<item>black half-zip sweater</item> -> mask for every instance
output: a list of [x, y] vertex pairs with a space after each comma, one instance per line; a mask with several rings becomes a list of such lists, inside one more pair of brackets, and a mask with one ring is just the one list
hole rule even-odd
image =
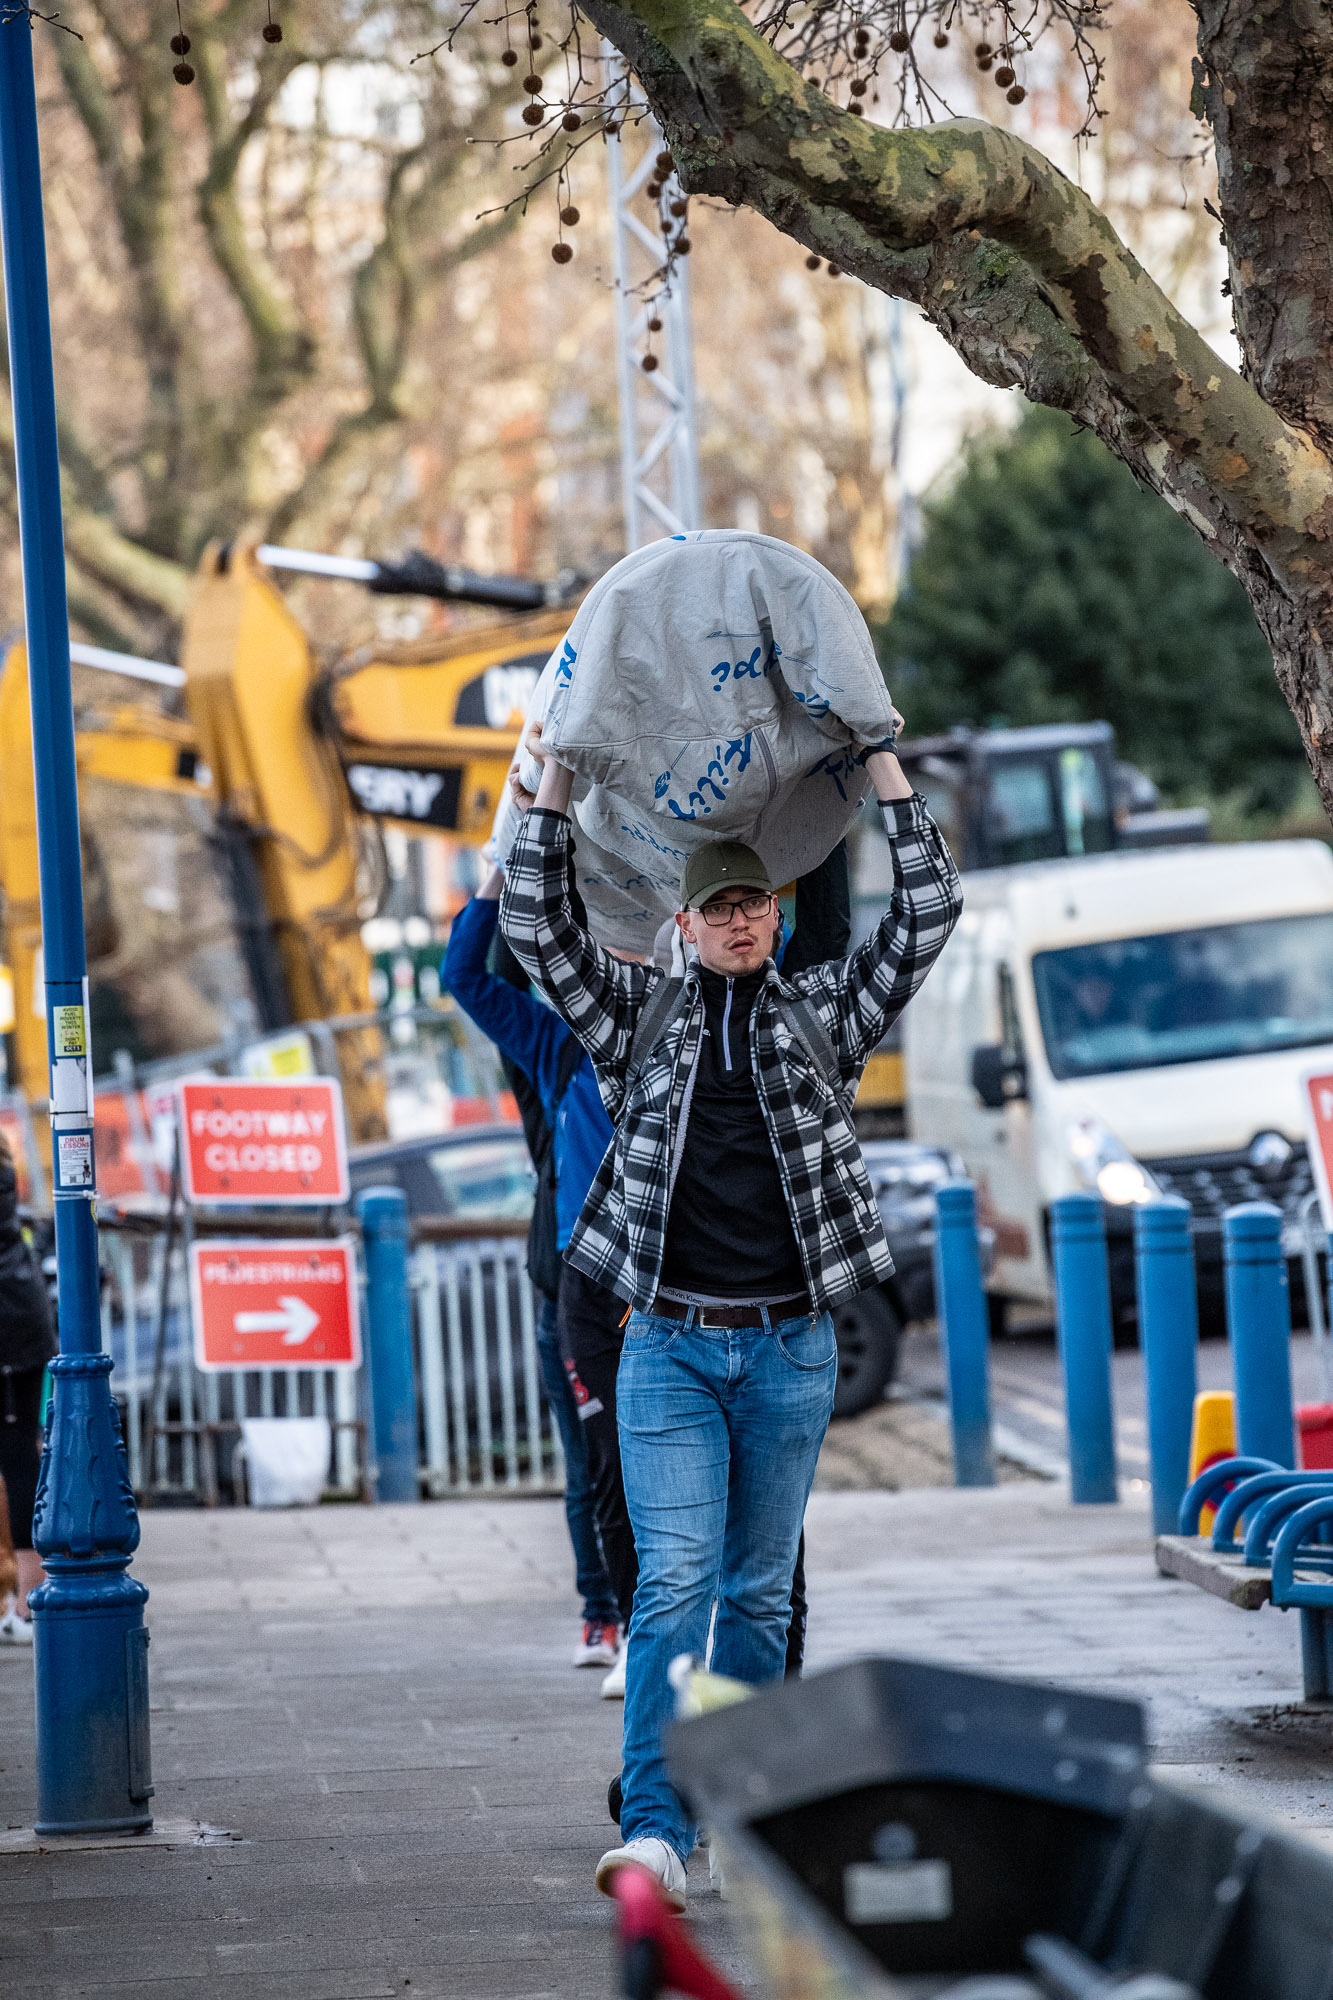
[[689, 1108], [683, 1151], [669, 1210], [660, 1284], [670, 1290], [747, 1302], [803, 1296], [808, 1288], [779, 1170], [752, 1072], [750, 1037], [751, 1010], [765, 980], [764, 969], [734, 979], [700, 968], [705, 1014], [698, 1069]]

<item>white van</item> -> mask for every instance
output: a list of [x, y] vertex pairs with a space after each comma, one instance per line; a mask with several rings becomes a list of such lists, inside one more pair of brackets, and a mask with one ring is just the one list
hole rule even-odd
[[1132, 1205], [1158, 1191], [1180, 1193], [1192, 1202], [1204, 1310], [1220, 1304], [1220, 1216], [1234, 1203], [1262, 1198], [1277, 1203], [1290, 1223], [1288, 1253], [1295, 1255], [1297, 1213], [1311, 1186], [1299, 1092], [1301, 1071], [1333, 1056], [1333, 852], [1314, 840], [1120, 852], [973, 873], [964, 878], [965, 908], [956, 931], [903, 1025], [908, 1124], [913, 1136], [959, 1153], [978, 1185], [979, 1207], [997, 1233], [991, 1295], [1046, 1306], [1052, 1297], [1048, 1242], [1050, 1202], [1075, 1188], [1098, 1189], [1106, 1203], [1117, 1319], [1133, 1318]]

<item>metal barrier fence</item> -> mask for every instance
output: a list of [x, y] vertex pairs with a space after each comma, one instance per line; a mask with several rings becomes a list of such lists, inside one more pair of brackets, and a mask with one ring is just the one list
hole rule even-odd
[[410, 1274], [415, 1303], [418, 1393], [426, 1490], [436, 1496], [474, 1492], [558, 1491], [564, 1485], [564, 1463], [559, 1434], [542, 1391], [536, 1339], [536, 1298], [524, 1267], [525, 1240], [510, 1237], [421, 1244], [413, 1253]]
[[[240, 1497], [236, 1451], [246, 1417], [321, 1416], [333, 1427], [327, 1490], [340, 1497], [358, 1498], [374, 1468], [363, 1464], [363, 1441], [370, 1431], [367, 1371], [284, 1370], [201, 1372], [194, 1365], [185, 1245], [159, 1230], [103, 1230], [103, 1346], [113, 1357], [112, 1389], [122, 1408], [132, 1483], [144, 1501], [216, 1504], [224, 1494]], [[522, 1239], [480, 1238], [418, 1245], [411, 1258], [420, 1463], [424, 1491], [433, 1497], [478, 1493], [558, 1492], [563, 1486], [565, 1461], [542, 1387], [536, 1341], [536, 1301], [524, 1268]]]

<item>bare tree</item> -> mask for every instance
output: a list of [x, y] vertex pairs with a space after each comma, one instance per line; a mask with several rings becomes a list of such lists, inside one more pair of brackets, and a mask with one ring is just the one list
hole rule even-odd
[[[410, 22], [360, 0], [296, 0], [280, 9], [281, 41], [261, 42], [255, 9], [234, 0], [177, 10], [173, 0], [72, 0], [65, 31], [42, 36], [40, 73], [71, 615], [93, 637], [134, 648], [171, 646], [192, 571], [206, 542], [245, 530], [338, 538], [363, 473], [401, 425], [424, 315], [445, 279], [514, 228], [518, 208], [476, 219], [497, 176], [493, 153], [469, 145], [470, 127], [519, 95], [512, 72], [461, 47], [429, 77], [404, 67], [400, 46], [430, 23], [434, 0], [413, 6]], [[188, 51], [168, 46], [184, 29]]]
[[[1183, 515], [1247, 588], [1327, 807], [1333, 809], [1333, 456], [1333, 377], [1327, 352], [1333, 305], [1333, 26], [1304, 0], [1198, 1], [1191, 109], [1211, 133], [1240, 367], [1227, 365], [1125, 245], [1095, 201], [1016, 131], [980, 118], [937, 118], [946, 105], [929, 80], [931, 48], [959, 33], [974, 38], [977, 64], [1016, 106], [1025, 97], [1024, 68], [1040, 63], [1039, 30], [1066, 34], [1096, 96], [1101, 11], [1094, 0], [1041, 0], [1029, 11], [998, 0], [759, 1], [750, 14], [729, 0], [580, 0], [581, 13], [624, 54], [664, 127], [685, 189], [756, 209], [811, 252], [888, 293], [914, 301], [978, 377], [1072, 413]], [[859, 114], [877, 93], [902, 117], [931, 115], [935, 122], [887, 127]], [[621, 117], [614, 95], [584, 99], [584, 120]]]

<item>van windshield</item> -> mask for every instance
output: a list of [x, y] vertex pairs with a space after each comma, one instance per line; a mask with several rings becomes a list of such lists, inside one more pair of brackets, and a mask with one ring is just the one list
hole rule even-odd
[[1048, 1059], [1055, 1078], [1062, 1079], [1245, 1055], [1333, 1041], [1333, 913], [1320, 913], [1086, 944], [1033, 955], [1033, 978]]

